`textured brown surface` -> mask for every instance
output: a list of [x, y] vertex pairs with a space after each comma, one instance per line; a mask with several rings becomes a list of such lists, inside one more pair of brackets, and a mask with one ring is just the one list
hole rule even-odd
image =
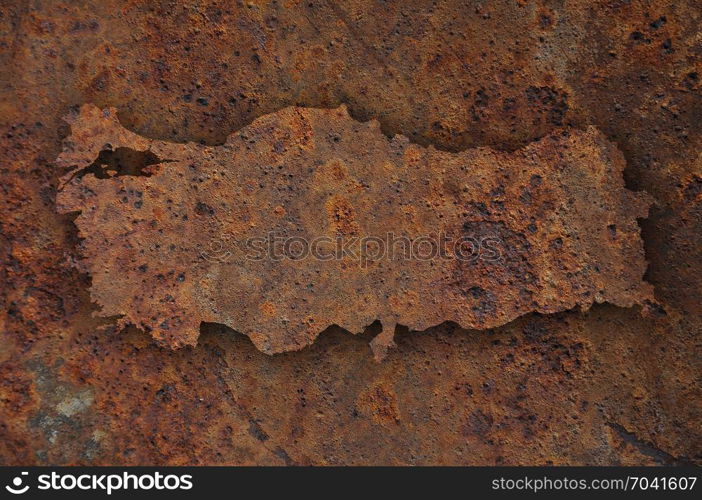
[[56, 163], [66, 171], [56, 200], [61, 213], [81, 212], [74, 221], [83, 240], [80, 268], [92, 277], [91, 295], [102, 317], [119, 317], [118, 326], [137, 325], [166, 346], [195, 345], [202, 322], [223, 324], [249, 336], [259, 350], [270, 354], [301, 349], [314, 341], [320, 332], [334, 324], [357, 334], [378, 320], [384, 332], [371, 343], [377, 359], [385, 356], [397, 324], [420, 331], [450, 320], [464, 327], [484, 329], [499, 326], [529, 312], [553, 313], [606, 301], [626, 308], [652, 299], [651, 286], [641, 281], [646, 266], [636, 218], [646, 217], [650, 198], [624, 189], [622, 155], [596, 131], [561, 130], [511, 154], [485, 148], [449, 153], [410, 144], [405, 137], [384, 138], [376, 121], [360, 123], [350, 118], [344, 106], [334, 110], [288, 108], [262, 117], [228, 137], [224, 145], [214, 147], [149, 140], [123, 129], [114, 110], [85, 105], [70, 121], [71, 132]]
[[[0, 6], [0, 146], [3, 309], [0, 318], [0, 463], [258, 464], [494, 464], [646, 464], [702, 461], [700, 410], [702, 267], [702, 129], [700, 9], [697, 1], [320, 2], [181, 3], [177, 2], [9, 2]], [[627, 188], [646, 191], [656, 199], [648, 219], [640, 221], [648, 265], [645, 280], [653, 285], [657, 304], [643, 318], [639, 309], [596, 304], [587, 313], [532, 314], [490, 331], [465, 331], [451, 324], [395, 336], [398, 346], [383, 363], [374, 363], [367, 344], [371, 335], [352, 336], [332, 328], [302, 351], [269, 356], [258, 351], [246, 337], [214, 325], [205, 326], [196, 347], [173, 351], [156, 346], [150, 336], [129, 328], [122, 332], [93, 317], [89, 277], [76, 271], [78, 237], [71, 216], [55, 213], [59, 172], [53, 164], [69, 131], [61, 117], [89, 101], [102, 108], [113, 106], [125, 128], [151, 139], [219, 145], [230, 134], [262, 116], [292, 106], [335, 108], [344, 102], [356, 120], [377, 119], [384, 135], [403, 134], [415, 143], [453, 152], [484, 146], [511, 152], [566, 125], [585, 131], [592, 124], [625, 155]]]

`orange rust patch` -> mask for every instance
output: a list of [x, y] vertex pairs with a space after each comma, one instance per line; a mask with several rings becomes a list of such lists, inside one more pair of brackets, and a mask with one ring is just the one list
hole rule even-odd
[[359, 231], [358, 223], [356, 222], [355, 213], [353, 208], [347, 199], [335, 196], [330, 198], [326, 203], [326, 207], [331, 225], [335, 228], [336, 233], [340, 235], [357, 235]]
[[395, 395], [391, 388], [386, 387], [380, 384], [377, 384], [370, 387], [359, 396], [357, 403], [360, 411], [371, 418], [376, 423], [383, 426], [396, 425], [401, 421], [400, 412]]

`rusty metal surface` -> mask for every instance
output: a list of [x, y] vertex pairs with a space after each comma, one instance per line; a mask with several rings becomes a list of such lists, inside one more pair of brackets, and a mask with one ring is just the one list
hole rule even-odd
[[[702, 267], [702, 128], [700, 11], [698, 2], [603, 1], [393, 2], [256, 2], [238, 3], [9, 1], [0, 6], [0, 145], [3, 308], [0, 318], [0, 463], [51, 463], [132, 464], [494, 464], [637, 464], [701, 462], [700, 410]], [[655, 200], [648, 218], [639, 222], [655, 301], [644, 310], [600, 304], [586, 312], [532, 313], [489, 331], [468, 331], [450, 323], [421, 332], [399, 332], [384, 362], [374, 363], [367, 344], [379, 327], [355, 337], [332, 327], [304, 350], [267, 356], [244, 336], [212, 323], [203, 327], [196, 347], [173, 350], [157, 346], [149, 335], [131, 328], [121, 330], [94, 315], [90, 277], [75, 270], [80, 240], [72, 216], [55, 212], [60, 172], [53, 163], [70, 131], [61, 118], [85, 103], [116, 108], [121, 125], [147, 140], [199, 143], [220, 148], [229, 134], [289, 106], [333, 109], [344, 103], [355, 121], [377, 120], [384, 135], [404, 134], [413, 143], [454, 154], [481, 146], [512, 153], [564, 126], [584, 133], [591, 124], [624, 155], [626, 188], [649, 193]]]
[[289, 108], [261, 117], [228, 137], [220, 147], [149, 140], [122, 128], [114, 110], [85, 105], [70, 121], [71, 133], [56, 164], [65, 171], [56, 200], [61, 213], [81, 212], [74, 220], [82, 240], [80, 268], [92, 277], [91, 296], [104, 318], [119, 317], [118, 326], [137, 325], [166, 346], [195, 345], [202, 322], [223, 324], [247, 335], [261, 351], [272, 354], [300, 349], [312, 343], [321, 332], [334, 324], [357, 334], [378, 320], [384, 331], [370, 343], [378, 360], [392, 344], [397, 323], [417, 332], [450, 320], [466, 328], [484, 329], [499, 326], [529, 312], [554, 313], [607, 301], [626, 308], [653, 299], [650, 285], [641, 281], [646, 267], [636, 219], [646, 217], [651, 197], [624, 189], [623, 156], [596, 131], [561, 130], [511, 154], [483, 148], [449, 153], [413, 145], [404, 137], [384, 138], [376, 121], [360, 123], [350, 118], [344, 106], [334, 110]]

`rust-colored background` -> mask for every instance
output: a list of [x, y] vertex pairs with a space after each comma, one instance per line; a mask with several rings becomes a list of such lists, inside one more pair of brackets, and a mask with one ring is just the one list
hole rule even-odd
[[[701, 401], [702, 197], [702, 6], [699, 1], [494, 1], [486, 2], [362, 1], [143, 2], [127, 1], [61, 2], [17, 0], [0, 5], [0, 153], [2, 177], [2, 310], [0, 325], [0, 464], [649, 464], [702, 462]], [[624, 309], [606, 305], [549, 316], [530, 315], [493, 331], [465, 331], [451, 325], [402, 334], [384, 362], [374, 363], [368, 344], [372, 332], [355, 337], [331, 328], [306, 350], [270, 357], [257, 351], [245, 336], [214, 325], [204, 326], [198, 347], [174, 351], [158, 348], [147, 334], [131, 329], [98, 331], [107, 322], [92, 317], [88, 278], [72, 268], [77, 238], [71, 217], [55, 213], [58, 171], [52, 164], [69, 129], [60, 117], [84, 102], [116, 107], [123, 125], [146, 137], [214, 144], [261, 115], [292, 105], [331, 108], [345, 103], [356, 120], [379, 119], [384, 134], [402, 133], [415, 142], [453, 151], [484, 145], [511, 151], [562, 126], [596, 126], [625, 153], [627, 187], [648, 192], [657, 200], [650, 217], [640, 222], [658, 307], [643, 317], [639, 308]]]

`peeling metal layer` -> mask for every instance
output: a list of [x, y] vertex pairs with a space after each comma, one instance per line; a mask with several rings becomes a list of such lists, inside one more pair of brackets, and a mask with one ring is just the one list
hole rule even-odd
[[356, 334], [379, 319], [384, 331], [371, 342], [376, 358], [384, 358], [398, 323], [419, 331], [450, 320], [464, 327], [482, 329], [499, 326], [529, 312], [552, 313], [604, 302], [627, 307], [653, 299], [651, 286], [642, 280], [646, 267], [637, 219], [647, 216], [650, 197], [625, 189], [622, 173], [625, 165], [622, 155], [594, 127], [583, 131], [562, 129], [511, 154], [481, 147], [454, 154], [412, 144], [403, 136], [386, 139], [375, 121], [361, 123], [349, 117], [345, 107], [329, 110], [291, 107], [262, 117], [228, 137], [224, 145], [181, 144], [146, 139], [121, 127], [115, 110], [86, 105], [70, 120], [71, 132], [56, 163], [67, 170], [56, 201], [61, 212], [81, 211], [75, 222], [83, 239], [81, 268], [92, 276], [91, 294], [103, 317], [119, 316], [120, 325], [135, 324], [171, 348], [196, 343], [201, 323], [221, 323], [245, 334], [266, 354], [297, 350], [312, 343], [323, 330], [335, 324]]

